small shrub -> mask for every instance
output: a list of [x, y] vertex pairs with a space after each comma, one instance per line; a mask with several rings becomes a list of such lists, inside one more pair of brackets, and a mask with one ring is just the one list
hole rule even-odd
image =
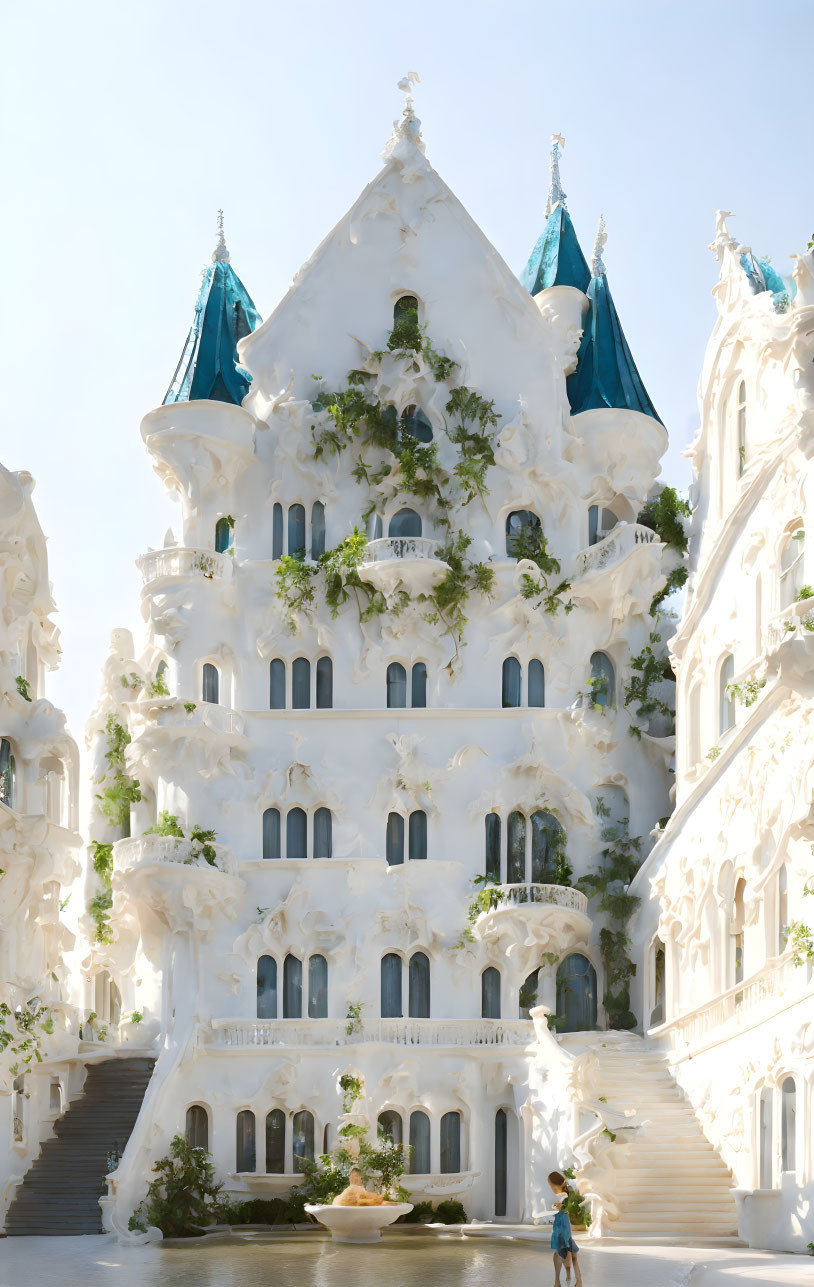
[[172, 1140], [169, 1154], [155, 1163], [152, 1169], [157, 1177], [149, 1184], [146, 1196], [130, 1218], [128, 1227], [131, 1231], [146, 1232], [148, 1226], [158, 1227], [165, 1237], [196, 1237], [214, 1220], [217, 1200], [222, 1186], [215, 1181], [211, 1155], [204, 1149], [190, 1147], [182, 1136], [176, 1135]]
[[468, 1223], [468, 1216], [461, 1202], [449, 1199], [439, 1203], [435, 1209], [434, 1216], [436, 1221], [445, 1224], [464, 1224]]

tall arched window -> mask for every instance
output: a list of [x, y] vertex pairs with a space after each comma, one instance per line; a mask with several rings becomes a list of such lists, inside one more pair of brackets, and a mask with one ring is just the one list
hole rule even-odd
[[482, 989], [482, 1017], [488, 1019], [501, 1019], [501, 976], [499, 970], [494, 967], [487, 967], [482, 973], [481, 977]]
[[308, 965], [308, 1018], [328, 1018], [328, 963], [324, 956], [318, 954], [310, 957]]
[[281, 859], [281, 822], [280, 813], [277, 808], [269, 808], [263, 811], [262, 828], [262, 856], [264, 860]]
[[302, 1017], [302, 962], [290, 952], [285, 956], [283, 975], [283, 1019], [298, 1019]]
[[784, 862], [778, 871], [777, 890], [777, 951], [780, 955], [785, 951], [788, 941], [788, 889], [787, 866]]
[[461, 1169], [461, 1116], [459, 1112], [453, 1111], [442, 1115], [440, 1126], [440, 1172], [446, 1174], [459, 1173]]
[[161, 659], [158, 664], [156, 671], [156, 687], [164, 688], [168, 688], [167, 674], [168, 670], [168, 665], [165, 659]]
[[233, 542], [233, 527], [228, 518], [222, 517], [217, 521], [215, 529], [215, 551], [223, 553], [228, 551]]
[[382, 1018], [396, 1017], [401, 1018], [403, 1013], [402, 998], [402, 978], [403, 964], [401, 958], [396, 953], [389, 953], [382, 958], [380, 970], [380, 1009]]
[[498, 813], [488, 813], [485, 818], [485, 874], [489, 880], [500, 883], [501, 874], [501, 820]]
[[526, 978], [519, 991], [519, 1019], [531, 1019], [530, 1011], [538, 1004], [539, 969], [534, 969]]
[[495, 1185], [494, 1189], [495, 1217], [505, 1217], [507, 1208], [507, 1147], [508, 1143], [507, 1116], [504, 1109], [498, 1109], [495, 1116], [494, 1135], [494, 1177]]
[[331, 811], [323, 806], [315, 811], [313, 821], [313, 858], [332, 858], [332, 818]]
[[410, 861], [427, 860], [427, 817], [423, 811], [413, 811], [409, 817], [408, 853]]
[[391, 866], [403, 864], [404, 858], [405, 825], [403, 816], [392, 811], [388, 816], [386, 835], [386, 856], [387, 864]]
[[656, 1026], [664, 1022], [666, 1017], [665, 1005], [666, 979], [666, 957], [664, 943], [659, 939], [655, 939], [652, 947], [653, 975], [653, 1004], [650, 1019], [651, 1026]]
[[736, 984], [743, 981], [745, 964], [744, 959], [745, 898], [746, 884], [744, 878], [739, 878], [736, 883], [734, 896], [732, 934], [734, 954], [734, 980]]
[[409, 405], [401, 412], [401, 428], [402, 434], [424, 443], [430, 443], [433, 438], [432, 424], [424, 411], [416, 405]]
[[530, 510], [519, 510], [508, 514], [505, 525], [506, 539], [506, 553], [508, 558], [521, 558], [528, 557], [537, 552], [541, 546], [542, 526], [540, 518]]
[[377, 1134], [387, 1139], [396, 1146], [401, 1146], [403, 1137], [403, 1125], [401, 1116], [396, 1110], [384, 1110], [377, 1119]]
[[594, 505], [589, 508], [588, 514], [589, 534], [589, 545], [593, 546], [610, 533], [617, 525], [618, 519], [613, 511]]
[[305, 510], [303, 505], [299, 504], [289, 506], [288, 515], [288, 555], [304, 557], [306, 549], [305, 520]]
[[422, 519], [412, 508], [402, 508], [390, 518], [388, 529], [388, 535], [392, 538], [417, 538], [422, 536]]
[[734, 674], [734, 657], [729, 653], [721, 663], [719, 673], [719, 734], [723, 735], [735, 725], [735, 707], [734, 702], [728, 692], [729, 685], [733, 682]]
[[284, 661], [278, 658], [270, 661], [270, 710], [284, 710], [286, 706], [286, 667]]
[[274, 1109], [267, 1114], [265, 1127], [266, 1135], [266, 1174], [283, 1174], [285, 1170], [285, 1130], [286, 1122], [285, 1113], [280, 1109]]
[[255, 1121], [254, 1113], [250, 1110], [242, 1110], [237, 1114], [236, 1125], [236, 1169], [238, 1173], [254, 1172], [256, 1168], [256, 1154]]
[[597, 1018], [597, 982], [595, 970], [588, 958], [578, 953], [572, 953], [558, 967], [556, 981], [557, 1015], [561, 1021], [560, 1031], [569, 1032], [595, 1030]]
[[331, 657], [320, 657], [316, 665], [316, 708], [321, 709], [330, 709], [333, 705], [333, 670]]
[[539, 659], [531, 659], [528, 668], [528, 707], [533, 708], [541, 708], [545, 706], [545, 676], [543, 664]]
[[213, 704], [219, 704], [219, 673], [216, 667], [210, 663], [204, 663], [202, 671], [202, 701]]
[[304, 657], [298, 657], [292, 663], [292, 709], [308, 709], [310, 705], [311, 667], [309, 659]]
[[424, 952], [415, 952], [409, 960], [409, 1018], [430, 1018], [430, 961]]
[[257, 966], [257, 1017], [261, 1019], [277, 1019], [277, 967], [276, 960], [271, 955], [264, 955], [259, 958]]
[[794, 1172], [796, 1168], [796, 1084], [794, 1078], [789, 1076], [784, 1079], [780, 1086], [781, 1100], [781, 1171], [786, 1172]]
[[740, 478], [744, 472], [746, 460], [747, 401], [745, 381], [741, 381], [738, 386], [736, 404], [737, 472], [737, 477]]
[[200, 1105], [192, 1105], [186, 1110], [185, 1127], [185, 1137], [187, 1145], [190, 1149], [201, 1149], [208, 1152], [208, 1115], [206, 1109]]
[[803, 587], [805, 572], [805, 533], [803, 528], [795, 525], [793, 530], [789, 531], [784, 539], [780, 559], [780, 608], [786, 608], [796, 601], [797, 595]]
[[312, 505], [311, 516], [311, 559], [316, 560], [325, 553], [325, 511], [323, 502], [317, 501]]
[[765, 1087], [760, 1091], [759, 1104], [759, 1186], [763, 1189], [772, 1189], [774, 1182], [773, 1105], [773, 1093], [769, 1087]]
[[559, 883], [558, 861], [563, 845], [562, 835], [563, 829], [558, 820], [548, 812], [537, 810], [531, 816], [531, 879], [533, 883], [552, 884]]
[[519, 660], [514, 657], [509, 657], [504, 660], [502, 668], [502, 708], [519, 708], [522, 704], [522, 669]]
[[288, 812], [286, 823], [286, 858], [291, 859], [304, 859], [308, 857], [307, 840], [307, 816], [301, 808], [295, 807]]
[[16, 808], [15, 801], [16, 796], [15, 785], [16, 767], [10, 741], [3, 737], [0, 741], [0, 801], [10, 808]]
[[427, 668], [424, 662], [419, 661], [413, 665], [411, 675], [411, 708], [426, 708], [427, 702]]
[[590, 658], [592, 698], [594, 704], [603, 707], [616, 707], [616, 686], [614, 666], [610, 658], [603, 652], [595, 652]]
[[293, 1141], [292, 1145], [294, 1169], [297, 1173], [303, 1171], [303, 1162], [314, 1162], [314, 1117], [308, 1110], [302, 1110], [294, 1114], [292, 1126], [292, 1133]]
[[273, 507], [272, 530], [272, 560], [278, 560], [282, 558], [284, 551], [284, 525], [283, 508], [280, 503], [275, 503]]
[[520, 884], [526, 882], [526, 820], [523, 814], [514, 810], [508, 817], [507, 884]]
[[388, 665], [386, 674], [387, 708], [406, 708], [407, 700], [407, 679], [405, 667], [396, 661]]
[[431, 1155], [430, 1122], [428, 1115], [422, 1110], [418, 1109], [410, 1113], [409, 1128], [410, 1158], [410, 1174], [427, 1174], [431, 1172]]
[[400, 297], [394, 304], [393, 318], [394, 328], [413, 323], [417, 325], [418, 317], [418, 301], [416, 297], [408, 294]]

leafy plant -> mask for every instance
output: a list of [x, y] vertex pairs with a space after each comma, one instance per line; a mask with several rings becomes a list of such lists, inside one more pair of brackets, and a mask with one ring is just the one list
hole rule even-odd
[[120, 677], [121, 686], [126, 689], [133, 691], [138, 691], [143, 687], [144, 683], [143, 679], [135, 672], [130, 672], [129, 675], [122, 674]]
[[[800, 966], [814, 959], [814, 931], [800, 920], [795, 920], [785, 927], [786, 941], [786, 946], [792, 950], [792, 958], [796, 966]], [[814, 880], [806, 883], [803, 889], [803, 896], [814, 897]]]
[[88, 905], [88, 911], [96, 926], [95, 935], [95, 942], [102, 944], [110, 944], [113, 940], [112, 929], [110, 923], [110, 913], [112, 908], [113, 898], [111, 888], [102, 888], [90, 901]]
[[568, 1196], [561, 1209], [567, 1214], [573, 1226], [581, 1226], [587, 1229], [591, 1223], [591, 1216], [587, 1202], [581, 1195], [576, 1187], [574, 1167], [563, 1169], [563, 1175], [573, 1182], [573, 1187], [568, 1185]]
[[706, 755], [706, 759], [711, 762], [717, 759], [721, 753], [721, 748], [718, 744], [709, 749]]
[[[626, 819], [618, 824], [605, 823], [600, 834], [605, 846], [601, 854], [601, 864], [597, 871], [583, 875], [576, 883], [595, 903], [597, 910], [606, 917], [606, 925], [600, 930], [599, 943], [605, 974], [605, 991], [603, 1002], [610, 1028], [626, 1030], [635, 1027], [636, 1019], [630, 1008], [630, 981], [637, 971], [629, 955], [631, 943], [626, 924], [641, 901], [638, 897], [629, 893], [629, 886], [641, 863], [641, 838], [628, 836]], [[597, 810], [600, 817], [610, 816], [607, 807], [602, 800]]]
[[766, 685], [767, 681], [765, 675], [762, 679], [753, 678], [748, 679], [741, 683], [730, 683], [726, 689], [726, 696], [729, 701], [741, 701], [747, 708], [752, 706], [758, 699], [762, 690]]
[[148, 692], [151, 697], [166, 697], [170, 696], [169, 688], [165, 678], [165, 671], [159, 671], [148, 686]]
[[349, 1001], [346, 1014], [346, 1035], [351, 1036], [362, 1032], [362, 1013], [365, 1002], [355, 1003]]
[[[129, 733], [118, 721], [114, 714], [109, 714], [106, 724], [107, 748], [105, 755], [109, 771], [112, 775], [112, 782], [100, 793], [96, 794], [100, 811], [112, 826], [125, 826], [129, 821], [131, 804], [141, 800], [141, 793], [139, 781], [130, 777], [126, 770], [125, 751], [131, 740]], [[104, 774], [100, 782], [106, 782], [108, 774]]]
[[189, 1237], [199, 1235], [215, 1216], [215, 1207], [222, 1185], [215, 1181], [215, 1172], [210, 1153], [203, 1149], [190, 1147], [182, 1136], [177, 1135], [172, 1138], [169, 1154], [155, 1163], [152, 1170], [157, 1177], [148, 1185], [147, 1194], [129, 1220], [128, 1227], [131, 1231], [146, 1232], [148, 1226], [156, 1226], [167, 1237]]
[[33, 702], [30, 682], [21, 675], [15, 676], [15, 683], [18, 694], [27, 702]]
[[134, 1010], [131, 1016], [130, 1022], [134, 1025], [140, 1024], [143, 1020], [143, 1013], [137, 1010]]
[[216, 839], [216, 831], [203, 829], [198, 824], [192, 828], [190, 835], [191, 848], [189, 858], [185, 860], [187, 864], [193, 863], [202, 857], [209, 866], [217, 866], [217, 854], [213, 843]]
[[163, 810], [160, 814], [156, 823], [151, 827], [146, 830], [144, 834], [156, 834], [163, 837], [172, 837], [183, 839], [185, 834], [179, 823], [177, 816], [171, 813], [167, 810]]
[[184, 709], [188, 715], [194, 712], [196, 708], [196, 703], [192, 701], [184, 701]]
[[472, 927], [482, 913], [487, 913], [501, 904], [506, 898], [505, 891], [500, 888], [499, 881], [490, 876], [478, 875], [471, 880], [473, 885], [480, 888], [468, 906], [466, 916], [466, 924], [459, 938], [452, 946], [451, 950], [455, 951], [460, 950], [468, 943], [474, 942]]
[[359, 1099], [362, 1095], [363, 1085], [362, 1080], [350, 1074], [342, 1074], [339, 1079], [339, 1085], [343, 1093], [343, 1110], [346, 1114], [352, 1112], [353, 1106]]
[[[657, 654], [656, 647], [661, 641], [661, 636], [655, 628], [649, 635], [648, 642], [637, 656], [631, 656], [630, 663], [632, 674], [625, 690], [624, 701], [626, 706], [636, 703], [636, 718], [646, 723], [655, 713], [674, 718], [675, 711], [653, 692], [653, 687], [664, 679], [665, 658]], [[641, 740], [642, 729], [639, 725], [630, 724], [629, 733]]]
[[[638, 523], [655, 531], [661, 541], [684, 559], [687, 555], [688, 545], [687, 536], [682, 519], [691, 517], [692, 511], [690, 504], [673, 487], [665, 486], [654, 499], [648, 501], [638, 516]], [[654, 598], [650, 606], [650, 611], [653, 616], [660, 605], [667, 597], [686, 583], [688, 572], [687, 563], [682, 563], [669, 573], [664, 587]]]
[[16, 1077], [20, 1064], [27, 1066], [33, 1062], [42, 1063], [42, 1034], [51, 1035], [54, 1031], [54, 1022], [52, 1010], [35, 995], [25, 1003], [13, 1009], [4, 1001], [0, 1001], [0, 1054], [8, 1051], [14, 1061], [8, 1070]]
[[449, 1198], [438, 1203], [433, 1214], [437, 1222], [448, 1225], [468, 1223], [468, 1216], [461, 1202]]
[[564, 598], [571, 589], [571, 583], [566, 579], [559, 579], [562, 565], [548, 550], [547, 540], [542, 528], [523, 527], [512, 539], [512, 555], [518, 560], [529, 560], [537, 565], [540, 575], [536, 577], [526, 572], [521, 573], [521, 596], [528, 600], [537, 600], [535, 606], [540, 607], [549, 615], [553, 615], [561, 607], [568, 615], [574, 608], [573, 602]]

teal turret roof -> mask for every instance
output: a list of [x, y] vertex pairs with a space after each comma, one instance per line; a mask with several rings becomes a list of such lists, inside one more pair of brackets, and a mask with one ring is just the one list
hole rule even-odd
[[250, 386], [250, 377], [239, 365], [237, 347], [239, 340], [254, 331], [262, 321], [251, 298], [231, 265], [224, 238], [222, 212], [219, 212], [218, 242], [210, 265], [205, 269], [192, 324], [173, 379], [164, 399], [164, 404], [180, 401], [208, 399], [240, 405]]
[[576, 371], [567, 378], [566, 384], [572, 415], [594, 408], [626, 408], [649, 416], [661, 422], [640, 377], [620, 323], [607, 280], [601, 255], [606, 239], [604, 221], [600, 220], [592, 265], [592, 274], [587, 293], [590, 303], [590, 310], [578, 352]]
[[587, 293], [591, 275], [565, 204], [566, 196], [561, 187], [559, 171], [559, 146], [562, 141], [561, 136], [553, 136], [549, 194], [545, 213], [546, 221], [544, 229], [534, 248], [521, 277], [522, 283], [532, 296], [552, 286], [570, 286]]

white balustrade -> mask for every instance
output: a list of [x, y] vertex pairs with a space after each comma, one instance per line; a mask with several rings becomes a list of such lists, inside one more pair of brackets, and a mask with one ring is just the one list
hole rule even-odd
[[420, 559], [425, 560], [437, 558], [438, 540], [421, 537], [388, 537], [371, 541], [366, 546], [362, 560], [362, 564], [387, 562], [401, 560]]
[[595, 574], [619, 562], [639, 547], [656, 543], [659, 539], [657, 533], [642, 525], [619, 523], [609, 534], [592, 546], [577, 555], [577, 576], [582, 577]]
[[587, 914], [588, 901], [585, 894], [579, 890], [565, 886], [553, 884], [523, 883], [486, 887], [494, 890], [499, 896], [499, 904], [494, 910], [504, 907], [515, 907], [523, 905], [542, 905], [555, 906]]
[[761, 1007], [768, 1001], [776, 1002], [777, 998], [788, 994], [792, 996], [798, 991], [802, 997], [806, 989], [806, 969], [795, 966], [791, 957], [770, 962], [749, 979], [737, 984], [702, 1006], [693, 1009], [651, 1030], [653, 1036], [671, 1036], [691, 1045], [703, 1040], [710, 1033], [716, 1034], [727, 1025], [736, 1029], [758, 1018]]
[[215, 869], [230, 875], [237, 874], [237, 860], [232, 850], [225, 846], [217, 844], [211, 846], [215, 852], [214, 863], [209, 863], [201, 853], [202, 845], [187, 838], [166, 837], [155, 834], [146, 834], [141, 836], [124, 839], [115, 843], [113, 853], [115, 870], [124, 871], [151, 865], [180, 865]]
[[231, 556], [210, 551], [183, 547], [174, 547], [161, 550], [152, 551], [140, 557], [137, 561], [145, 585], [159, 579], [173, 577], [199, 577], [210, 580], [224, 580], [232, 574], [233, 560]]
[[524, 1048], [535, 1040], [533, 1022], [525, 1020], [447, 1020], [392, 1018], [364, 1020], [353, 1025], [348, 1033], [348, 1020], [214, 1020], [204, 1039], [206, 1045], [218, 1048], [289, 1047], [335, 1047], [371, 1043], [385, 1043], [405, 1046], [464, 1047], [478, 1046]]
[[809, 636], [814, 632], [814, 599], [807, 599], [791, 604], [773, 617], [767, 624], [766, 629], [765, 646], [766, 654], [770, 656], [787, 640]]

